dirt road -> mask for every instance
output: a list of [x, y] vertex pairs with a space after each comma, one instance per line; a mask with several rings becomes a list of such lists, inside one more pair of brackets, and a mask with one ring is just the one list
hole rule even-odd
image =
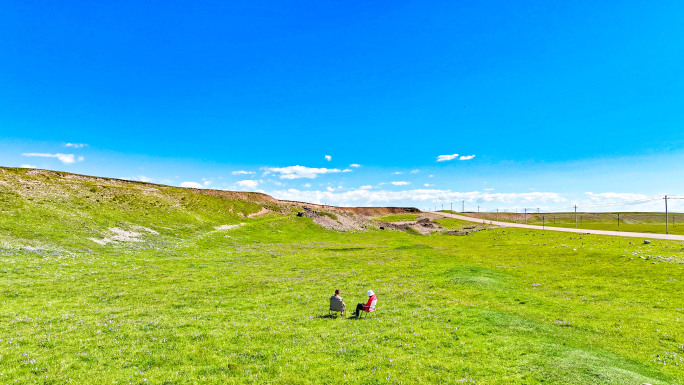
[[539, 230], [557, 231], [588, 234], [592, 234], [638, 238], [659, 239], [684, 241], [684, 235], [661, 234], [629, 232], [609, 231], [599, 230], [579, 229], [532, 225], [513, 223], [485, 220], [461, 215], [438, 212], [434, 212], [433, 214], [438, 214], [445, 217], [458, 219], [477, 223], [490, 224], [503, 227], [512, 227], [525, 228]]

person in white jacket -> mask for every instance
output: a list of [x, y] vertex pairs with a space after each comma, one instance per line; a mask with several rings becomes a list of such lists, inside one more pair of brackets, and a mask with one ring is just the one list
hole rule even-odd
[[369, 298], [366, 304], [358, 303], [355, 311], [353, 315], [358, 317], [360, 313], [358, 312], [363, 311], [374, 311], [377, 302], [377, 298], [373, 290], [369, 290], [368, 289], [367, 294]]

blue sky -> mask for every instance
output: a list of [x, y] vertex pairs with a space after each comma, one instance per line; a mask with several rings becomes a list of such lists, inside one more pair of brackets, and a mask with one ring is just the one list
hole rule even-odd
[[[663, 209], [662, 195], [684, 195], [684, 30], [682, 2], [589, 2], [518, 4], [503, 1], [427, 2], [219, 2], [74, 2], [11, 1], [0, 4], [0, 165], [33, 167], [167, 184], [238, 190], [262, 191], [280, 198], [341, 205], [412, 206], [425, 209], [466, 201], [466, 209], [495, 210], [533, 208], [567, 211], [574, 203], [588, 211]], [[683, 200], [671, 202], [671, 208], [684, 210]]]

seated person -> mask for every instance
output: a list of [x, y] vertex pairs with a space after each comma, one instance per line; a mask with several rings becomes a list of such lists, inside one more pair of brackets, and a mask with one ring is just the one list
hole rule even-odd
[[369, 290], [368, 289], [367, 294], [369, 298], [366, 304], [358, 303], [356, 309], [355, 313], [353, 315], [358, 317], [360, 311], [370, 311], [375, 309], [377, 298], [373, 290]]
[[337, 289], [332, 297], [330, 297], [330, 311], [341, 312], [341, 315], [344, 315], [344, 313], [346, 306], [340, 295], [340, 291], [341, 290]]

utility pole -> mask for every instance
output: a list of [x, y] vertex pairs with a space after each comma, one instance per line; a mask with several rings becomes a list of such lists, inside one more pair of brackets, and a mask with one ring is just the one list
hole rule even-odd
[[500, 219], [498, 217], [499, 209], [497, 208], [496, 220], [498, 221]]
[[451, 202], [451, 206], [450, 211], [452, 215], [453, 213], [453, 202]]
[[462, 213], [464, 213], [465, 212], [464, 207], [464, 200], [462, 200]]
[[478, 212], [479, 214], [479, 210], [480, 206], [478, 204]]
[[575, 216], [576, 228], [578, 227], [577, 224], [577, 205], [574, 205]]
[[666, 230], [666, 234], [669, 234], [668, 221], [668, 213], [667, 202], [668, 198], [666, 194], [664, 197], [665, 203], [665, 214]]
[[619, 229], [620, 221], [620, 215], [618, 212], [617, 217], [617, 226]]
[[442, 202], [442, 212], [444, 209], [444, 205]]
[[528, 209], [524, 208], [524, 222], [526, 225], [526, 210]]

